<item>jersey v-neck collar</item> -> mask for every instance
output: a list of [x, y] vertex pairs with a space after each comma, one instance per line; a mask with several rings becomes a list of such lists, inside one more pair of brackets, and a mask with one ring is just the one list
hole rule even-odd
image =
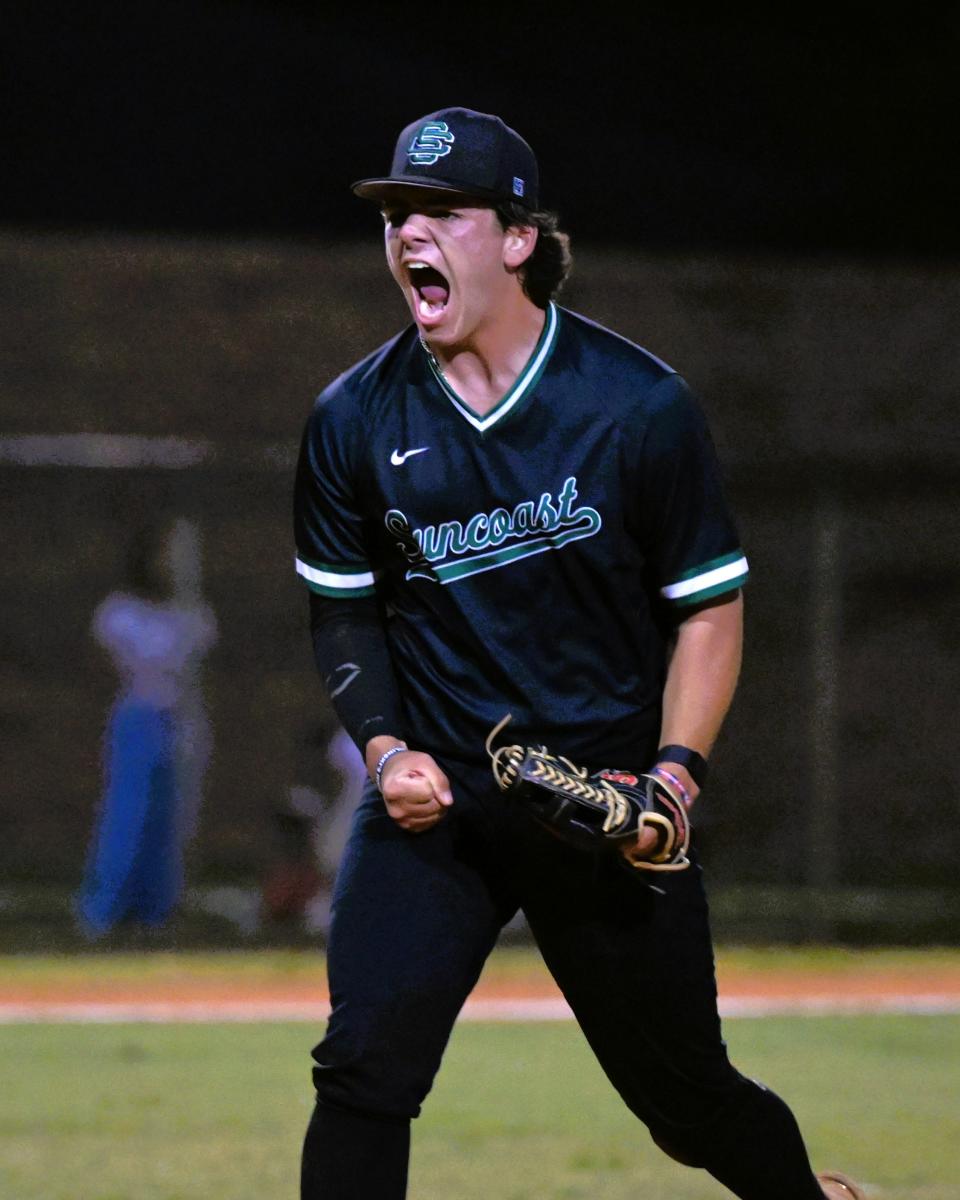
[[517, 410], [525, 398], [531, 395], [543, 372], [556, 343], [559, 324], [559, 312], [554, 302], [550, 300], [546, 312], [546, 317], [540, 337], [527, 363], [512, 386], [494, 408], [481, 417], [458, 395], [445, 378], [437, 360], [426, 344], [421, 340], [430, 367], [444, 394], [464, 419], [478, 431], [484, 433]]

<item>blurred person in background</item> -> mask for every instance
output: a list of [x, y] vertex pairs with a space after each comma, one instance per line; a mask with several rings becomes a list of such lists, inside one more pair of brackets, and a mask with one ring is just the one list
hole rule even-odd
[[263, 903], [266, 917], [273, 922], [301, 922], [305, 932], [328, 935], [333, 885], [355, 810], [360, 801], [367, 776], [365, 763], [352, 739], [338, 722], [331, 727], [311, 723], [299, 741], [295, 779], [286, 792], [283, 806], [272, 815], [273, 851], [263, 882]]
[[200, 598], [196, 572], [184, 564], [198, 561], [195, 526], [178, 520], [163, 536], [154, 528], [139, 529], [128, 547], [124, 585], [107, 595], [94, 612], [92, 635], [110, 656], [121, 683], [105, 729], [104, 790], [91, 838], [85, 874], [76, 902], [76, 917], [86, 937], [100, 938], [122, 921], [156, 929], [166, 924], [182, 891], [184, 848], [195, 827], [202, 776], [207, 762], [209, 743], [198, 666], [217, 639], [217, 625], [211, 609]]

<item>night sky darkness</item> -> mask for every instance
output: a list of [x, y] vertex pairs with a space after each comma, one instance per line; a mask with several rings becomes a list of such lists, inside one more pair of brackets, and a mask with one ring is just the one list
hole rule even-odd
[[636, 5], [627, 15], [601, 3], [566, 9], [503, 3], [442, 5], [215, 2], [208, 0], [57, 5], [38, 0], [6, 16], [2, 79], [9, 175], [0, 193], [0, 222], [32, 228], [105, 228], [298, 237], [368, 234], [370, 213], [348, 190], [349, 181], [387, 169], [395, 135], [409, 120], [446, 104], [461, 104], [498, 113], [532, 142], [541, 161], [543, 199], [581, 241], [628, 241], [636, 247], [947, 258], [960, 253], [957, 186], [952, 182], [960, 54], [960, 18], [916, 6], [885, 24], [781, 13], [749, 20], [716, 12], [676, 15], [677, 4]]

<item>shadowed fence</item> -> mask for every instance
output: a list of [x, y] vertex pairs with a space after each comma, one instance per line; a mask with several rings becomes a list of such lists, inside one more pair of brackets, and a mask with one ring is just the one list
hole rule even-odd
[[[960, 525], [957, 490], [960, 353], [951, 329], [960, 297], [960, 272], [907, 264], [810, 263], [738, 258], [674, 259], [582, 247], [564, 303], [632, 337], [681, 370], [703, 399], [719, 448], [753, 575], [747, 591], [747, 649], [740, 691], [716, 752], [711, 786], [697, 812], [719, 930], [732, 936], [945, 938], [960, 930], [956, 882], [958, 601]], [[63, 899], [76, 886], [101, 785], [101, 736], [115, 681], [89, 630], [93, 609], [118, 582], [129, 532], [141, 521], [190, 520], [203, 539], [200, 585], [217, 616], [221, 636], [204, 667], [203, 685], [213, 725], [213, 754], [188, 867], [194, 889], [256, 888], [266, 866], [273, 818], [296, 785], [335, 786], [318, 747], [333, 721], [310, 662], [304, 596], [292, 573], [291, 471], [303, 419], [319, 387], [401, 326], [406, 317], [375, 246], [199, 242], [174, 239], [46, 236], [9, 231], [1, 238], [0, 497], [4, 533], [0, 704], [5, 762], [0, 787], [0, 928], [27, 930], [24, 901], [65, 914]]]

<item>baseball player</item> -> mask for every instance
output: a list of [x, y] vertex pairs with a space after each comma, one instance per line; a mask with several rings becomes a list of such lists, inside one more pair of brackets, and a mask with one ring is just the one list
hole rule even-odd
[[739, 675], [746, 561], [724, 499], [712, 443], [697, 401], [680, 375], [647, 351], [554, 302], [570, 264], [568, 240], [539, 202], [538, 165], [530, 146], [497, 116], [451, 107], [414, 121], [399, 136], [389, 174], [352, 185], [383, 212], [387, 264], [410, 309], [413, 324], [326, 387], [305, 425], [295, 488], [296, 568], [310, 589], [312, 638], [319, 671], [339, 718], [364, 755], [370, 778], [354, 820], [335, 888], [328, 952], [332, 1011], [325, 1037], [313, 1052], [317, 1102], [302, 1149], [303, 1200], [399, 1200], [405, 1195], [410, 1129], [440, 1064], [451, 1028], [503, 926], [522, 910], [542, 954], [610, 1081], [662, 1150], [682, 1163], [704, 1168], [742, 1200], [857, 1200], [861, 1190], [838, 1174], [814, 1176], [795, 1117], [781, 1099], [731, 1066], [721, 1035], [707, 907], [693, 845], [687, 869], [649, 872], [657, 836], [645, 827], [616, 852], [577, 847], [550, 833], [498, 787], [484, 743], [508, 713], [512, 739], [555, 746], [572, 762], [656, 779], [685, 810], [694, 804]]

